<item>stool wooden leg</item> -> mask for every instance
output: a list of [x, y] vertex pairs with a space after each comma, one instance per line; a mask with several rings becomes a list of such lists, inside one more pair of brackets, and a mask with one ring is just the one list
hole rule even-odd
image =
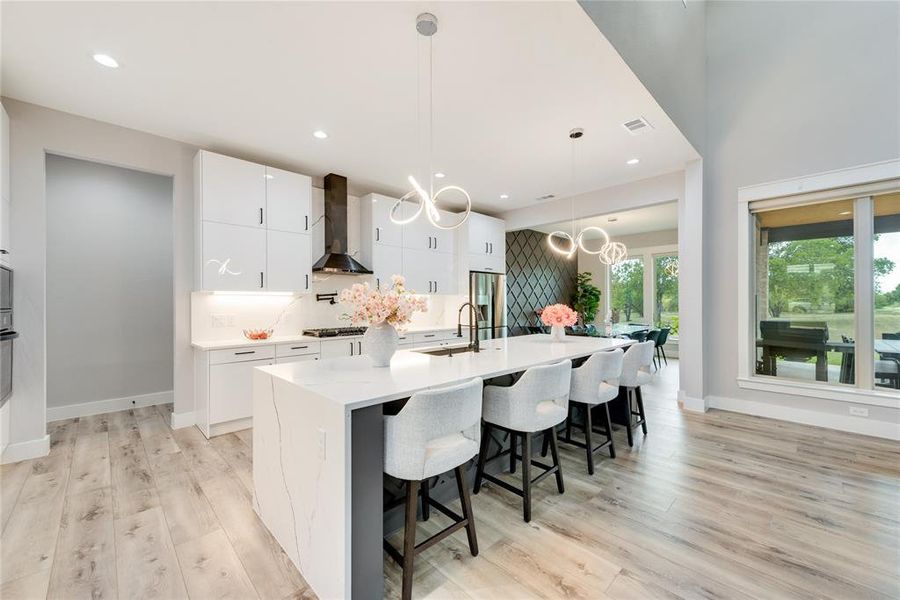
[[559, 458], [558, 443], [555, 428], [552, 431], [550, 439], [551, 447], [551, 452], [554, 464], [557, 468], [555, 475], [559, 494], [560, 493], [565, 493], [562, 470]]
[[634, 388], [627, 388], [627, 423], [626, 428], [627, 436], [627, 440], [629, 447], [633, 447], [634, 444], [633, 439], [632, 424], [634, 419], [632, 414], [633, 410], [633, 402], [632, 398], [634, 393]]
[[487, 454], [489, 449], [490, 440], [491, 424], [485, 423], [483, 428], [479, 455], [476, 470], [476, 477], [474, 485], [473, 493], [478, 494], [480, 490], [482, 481]]
[[417, 504], [420, 481], [408, 481], [405, 513], [404, 542], [402, 574], [402, 600], [411, 600], [415, 551], [415, 539], [417, 516]]
[[585, 413], [584, 430], [588, 471], [589, 476], [594, 474], [594, 470], [593, 447], [591, 434], [592, 432], [592, 420], [591, 413], [592, 407], [589, 405], [585, 405]]
[[546, 457], [548, 452], [549, 446], [549, 430], [544, 432], [542, 443], [541, 456]]
[[510, 473], [515, 473], [517, 466], [516, 456], [517, 444], [517, 434], [511, 431], [509, 436], [510, 442]]
[[571, 443], [571, 435], [573, 416], [574, 416], [573, 405], [569, 402], [568, 408], [568, 412], [565, 429], [566, 441], [567, 442]]
[[[522, 470], [523, 492], [523, 514], [525, 522], [530, 522], [531, 518], [531, 450], [532, 434], [526, 431], [523, 436]], [[553, 451], [555, 456], [555, 449]]]
[[421, 512], [423, 521], [428, 521], [430, 517], [430, 505], [429, 501], [430, 493], [430, 489], [429, 480], [427, 479], [421, 483]]
[[607, 433], [609, 440], [609, 451], [611, 459], [616, 457], [613, 438], [612, 431], [612, 426], [608, 403], [604, 403], [605, 425]]
[[470, 551], [473, 557], [479, 554], [474, 519], [472, 512], [471, 504], [465, 470], [461, 464], [455, 470], [459, 495], [462, 511], [462, 515], [467, 521], [466, 529]]
[[646, 435], [648, 430], [647, 429], [646, 419], [642, 396], [641, 388], [637, 386], [635, 393], [639, 415], [640, 415], [642, 432]]

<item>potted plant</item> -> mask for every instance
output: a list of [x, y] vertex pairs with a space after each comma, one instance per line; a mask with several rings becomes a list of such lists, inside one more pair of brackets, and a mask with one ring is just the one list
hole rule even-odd
[[545, 307], [541, 312], [541, 320], [544, 325], [552, 327], [550, 336], [552, 341], [562, 341], [565, 336], [565, 327], [570, 327], [576, 324], [578, 319], [578, 313], [573, 310], [569, 307], [563, 304], [556, 304]]
[[428, 306], [427, 299], [405, 289], [405, 279], [399, 275], [393, 275], [391, 288], [385, 292], [370, 288], [368, 283], [356, 284], [341, 291], [339, 297], [340, 303], [351, 308], [351, 312], [342, 316], [355, 325], [368, 325], [364, 337], [367, 352], [375, 367], [387, 367], [398, 346], [399, 337], [396, 328], [402, 328], [409, 323], [413, 314], [417, 312], [427, 312]]
[[596, 317], [601, 295], [601, 290], [592, 283], [592, 274], [588, 272], [577, 273], [576, 288], [573, 306], [578, 313], [582, 325], [586, 325], [594, 322]]

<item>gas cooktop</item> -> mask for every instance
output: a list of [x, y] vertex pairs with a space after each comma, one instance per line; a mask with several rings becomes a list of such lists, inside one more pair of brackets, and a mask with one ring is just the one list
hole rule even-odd
[[328, 337], [351, 336], [360, 335], [364, 334], [367, 328], [365, 327], [339, 327], [335, 328], [329, 328], [307, 329], [303, 330], [301, 334], [316, 337]]

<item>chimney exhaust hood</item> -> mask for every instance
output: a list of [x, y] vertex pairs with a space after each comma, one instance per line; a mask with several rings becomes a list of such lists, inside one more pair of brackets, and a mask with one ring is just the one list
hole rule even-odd
[[318, 272], [348, 274], [372, 274], [373, 272], [365, 267], [346, 252], [348, 248], [347, 237], [348, 222], [347, 207], [347, 178], [333, 173], [325, 176], [324, 181], [324, 202], [325, 254], [313, 265], [312, 272]]

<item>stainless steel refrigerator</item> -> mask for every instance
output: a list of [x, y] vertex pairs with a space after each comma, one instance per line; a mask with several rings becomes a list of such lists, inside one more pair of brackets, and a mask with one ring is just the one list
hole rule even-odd
[[479, 340], [484, 340], [507, 337], [506, 275], [487, 272], [471, 271], [469, 279], [469, 301], [478, 308], [477, 332]]

